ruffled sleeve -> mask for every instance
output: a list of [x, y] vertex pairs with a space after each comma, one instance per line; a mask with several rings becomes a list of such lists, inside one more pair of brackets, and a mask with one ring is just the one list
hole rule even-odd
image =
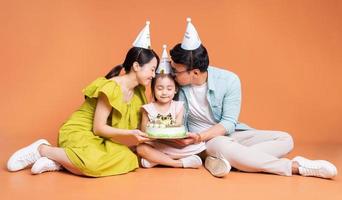
[[122, 115], [122, 108], [119, 106], [121, 105], [122, 93], [120, 87], [115, 81], [106, 79], [107, 78], [101, 77], [94, 81], [81, 91], [86, 97], [91, 98], [98, 98], [99, 94], [101, 93], [105, 94], [111, 106], [121, 113]]
[[146, 111], [148, 115], [149, 121], [152, 121], [157, 117], [158, 113], [153, 104], [154, 103], [148, 103], [150, 104], [146, 104], [141, 107]]

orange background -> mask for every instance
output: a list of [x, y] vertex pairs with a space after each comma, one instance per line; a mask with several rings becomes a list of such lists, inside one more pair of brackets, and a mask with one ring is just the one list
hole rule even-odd
[[342, 0], [241, 0], [185, 1], [157, 0], [132, 1], [48, 0], [37, 0], [25, 1], [13, 0], [1, 1], [0, 16], [0, 59], [1, 63], [0, 86], [1, 92], [0, 139], [18, 143], [27, 144], [17, 141], [44, 137], [55, 143], [59, 127], [83, 101], [82, 88], [99, 76], [104, 75], [115, 65], [123, 62], [124, 56], [147, 19], [151, 21], [151, 35], [153, 48], [160, 54], [164, 42], [171, 47], [182, 40], [186, 24], [186, 17], [191, 16], [203, 43], [207, 47], [210, 57], [210, 64], [231, 70], [239, 75], [242, 81], [243, 97], [240, 120], [258, 129], [270, 129], [283, 130], [291, 133], [297, 143], [305, 142], [316, 143], [341, 143], [342, 92]]

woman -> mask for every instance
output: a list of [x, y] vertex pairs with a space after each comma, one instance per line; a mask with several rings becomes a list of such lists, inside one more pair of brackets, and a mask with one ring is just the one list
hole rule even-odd
[[[9, 171], [17, 171], [25, 168], [33, 164], [31, 171], [34, 175], [47, 171], [56, 171], [61, 169], [62, 167], [74, 174], [95, 177], [107, 176], [120, 174], [129, 172], [139, 167], [136, 155], [128, 148], [143, 142], [149, 141], [145, 134], [137, 129], [140, 121], [140, 109], [142, 105], [146, 103], [145, 91], [144, 86], [149, 85], [152, 79], [155, 75], [155, 70], [159, 62], [159, 58], [155, 52], [150, 48], [149, 27], [149, 22], [145, 27], [140, 33], [132, 47], [128, 52], [122, 65], [115, 66], [105, 77], [101, 77], [95, 80], [82, 91], [85, 96], [85, 101], [77, 111], [73, 113], [60, 129], [58, 141], [58, 147], [53, 147], [44, 139], [39, 140], [30, 145], [15, 152], [10, 158], [7, 165]], [[119, 77], [120, 71], [124, 68], [126, 73]]]

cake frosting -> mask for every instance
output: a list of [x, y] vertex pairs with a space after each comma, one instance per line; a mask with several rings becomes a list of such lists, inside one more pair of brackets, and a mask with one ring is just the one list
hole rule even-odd
[[163, 115], [159, 114], [152, 120], [150, 120], [146, 127], [146, 131], [147, 135], [151, 138], [164, 139], [170, 139], [185, 138], [187, 134], [187, 132], [184, 126], [182, 125], [178, 125], [172, 116], [170, 112], [168, 115]]
[[150, 138], [166, 139], [170, 139], [185, 138], [187, 133], [185, 127], [183, 126], [173, 126], [171, 127], [163, 126], [163, 124], [149, 124], [146, 128], [146, 132]]

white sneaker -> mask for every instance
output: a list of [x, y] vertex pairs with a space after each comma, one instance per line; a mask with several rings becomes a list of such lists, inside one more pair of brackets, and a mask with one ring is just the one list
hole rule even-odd
[[151, 168], [157, 165], [158, 164], [147, 160], [143, 158], [141, 158], [141, 166], [144, 168]]
[[36, 161], [33, 165], [31, 169], [31, 173], [34, 174], [38, 174], [49, 171], [58, 171], [62, 169], [62, 166], [58, 163], [46, 157], [42, 157]]
[[299, 165], [299, 174], [303, 176], [312, 176], [324, 178], [332, 178], [337, 175], [337, 170], [335, 166], [331, 163], [327, 161], [323, 160], [310, 160], [300, 156], [296, 156], [292, 161], [296, 161]]
[[198, 167], [202, 166], [202, 161], [200, 157], [196, 155], [192, 155], [184, 158], [181, 158], [180, 161], [182, 162], [183, 168], [200, 168]]
[[231, 169], [231, 166], [227, 160], [221, 156], [217, 157], [208, 156], [205, 161], [205, 167], [213, 176], [218, 177], [223, 177], [229, 173]]
[[20, 149], [13, 154], [9, 159], [7, 163], [7, 169], [10, 171], [17, 171], [25, 168], [30, 165], [34, 163], [42, 156], [39, 154], [38, 147], [42, 144], [51, 145], [48, 141], [44, 139], [40, 139], [28, 146]]

